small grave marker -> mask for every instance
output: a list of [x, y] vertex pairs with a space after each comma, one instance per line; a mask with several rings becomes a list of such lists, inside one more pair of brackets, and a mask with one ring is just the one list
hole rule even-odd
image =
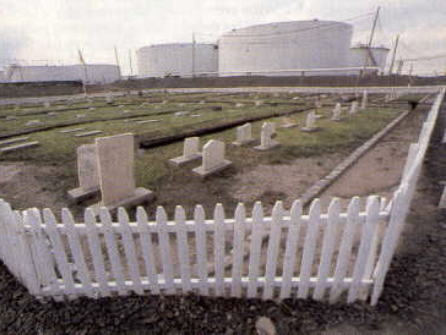
[[196, 174], [204, 178], [211, 175], [219, 172], [233, 164], [230, 161], [225, 159], [225, 143], [217, 140], [209, 140], [203, 148], [203, 152], [202, 156], [203, 158], [202, 165], [192, 170]]
[[261, 142], [260, 146], [255, 147], [254, 149], [264, 151], [269, 150], [279, 145], [280, 144], [276, 141], [272, 139], [272, 138], [275, 133], [275, 124], [270, 122], [266, 122], [262, 125], [261, 134]]
[[237, 127], [237, 137], [236, 141], [232, 143], [233, 145], [240, 146], [246, 145], [251, 143], [255, 140], [252, 137], [252, 127], [250, 123], [246, 123], [246, 124], [239, 127]]
[[351, 106], [349, 110], [349, 114], [352, 115], [357, 113], [358, 111], [358, 103], [357, 101], [353, 101], [351, 104]]
[[318, 130], [318, 128], [316, 126], [316, 118], [314, 110], [307, 115], [305, 127], [300, 130], [303, 132], [313, 132]]
[[80, 133], [73, 136], [77, 137], [85, 137], [101, 134], [103, 133], [103, 131], [97, 130], [95, 131], [91, 131], [83, 133]]
[[192, 137], [190, 138], [186, 138], [184, 142], [183, 151], [183, 155], [181, 156], [170, 159], [168, 162], [176, 166], [180, 166], [185, 164], [196, 160], [201, 158], [202, 154], [199, 150], [200, 141], [199, 137]]
[[333, 115], [331, 119], [333, 121], [337, 121], [335, 122], [341, 121], [341, 119], [342, 107], [340, 103], [337, 103], [334, 109], [333, 110]]

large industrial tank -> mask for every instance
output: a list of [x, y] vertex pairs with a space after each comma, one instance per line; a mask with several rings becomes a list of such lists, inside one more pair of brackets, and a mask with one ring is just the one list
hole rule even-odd
[[[315, 20], [311, 21], [296, 21], [264, 24], [233, 30], [223, 35], [219, 41], [219, 71], [221, 76], [246, 75], [281, 75], [285, 76], [294, 75], [299, 75], [303, 72], [290, 71], [298, 69], [321, 69], [345, 67], [348, 63], [348, 51], [351, 43], [353, 28], [350, 24], [339, 22]], [[305, 75], [318, 75], [337, 74], [337, 72], [324, 71], [326, 72], [306, 72]]]
[[101, 84], [114, 82], [120, 78], [120, 74], [119, 67], [114, 65], [102, 64], [75, 65], [57, 66], [22, 66], [14, 64], [6, 66], [6, 79], [11, 82], [33, 82], [56, 81], [83, 81], [96, 84]]
[[[385, 68], [387, 61], [387, 57], [390, 49], [383, 47], [371, 47], [369, 52], [367, 46], [363, 45], [357, 45], [349, 49], [349, 66], [354, 67], [363, 67], [364, 65], [371, 66], [375, 66], [379, 67], [379, 72], [383, 72]], [[373, 61], [370, 56], [370, 52], [373, 57]], [[356, 73], [355, 72], [349, 74], [358, 74], [357, 70]]]
[[195, 75], [199, 76], [203, 75], [215, 75], [218, 70], [218, 47], [213, 44], [174, 43], [172, 44], [162, 44], [143, 47], [137, 50], [136, 53], [139, 77], [157, 77], [176, 76], [185, 77]]

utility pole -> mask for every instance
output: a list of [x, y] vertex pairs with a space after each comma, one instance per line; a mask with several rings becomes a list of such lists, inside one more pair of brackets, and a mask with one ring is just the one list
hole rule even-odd
[[391, 64], [390, 65], [388, 75], [390, 75], [392, 74], [395, 62], [396, 54], [399, 42], [399, 39], [400, 35], [398, 34], [396, 38], [395, 44], [392, 56]]
[[192, 76], [194, 79], [195, 75], [195, 52], [196, 44], [195, 33], [192, 33]]
[[132, 57], [131, 50], [129, 50], [129, 56], [130, 72], [130, 77], [133, 77], [133, 70], [132, 61]]
[[116, 64], [118, 68], [119, 76], [120, 81], [122, 79], [121, 74], [121, 68], [120, 66], [118, 52], [116, 46], [114, 48], [115, 56]]
[[378, 20], [380, 11], [380, 7], [378, 7], [376, 12], [372, 28], [370, 36], [369, 41], [366, 47], [366, 53], [363, 70], [363, 75], [365, 75], [365, 70], [367, 66], [368, 61], [370, 56], [372, 56], [372, 60], [373, 58], [371, 48], [373, 41]]

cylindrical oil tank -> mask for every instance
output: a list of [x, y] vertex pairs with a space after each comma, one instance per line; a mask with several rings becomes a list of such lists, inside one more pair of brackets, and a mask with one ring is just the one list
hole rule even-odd
[[165, 44], [153, 45], [140, 48], [136, 53], [139, 77], [163, 77], [172, 76], [189, 77], [193, 75], [201, 76], [214, 75], [218, 72], [218, 48], [216, 44], [190, 43], [175, 43], [171, 44]]
[[[296, 21], [264, 24], [233, 30], [223, 35], [219, 41], [219, 68], [220, 76], [249, 75], [285, 76], [294, 75], [301, 75], [303, 71], [292, 71], [296, 70], [310, 70], [346, 67], [348, 63], [348, 51], [350, 47], [354, 28], [349, 24], [340, 22], [312, 20], [313, 21]], [[306, 72], [305, 75], [326, 75], [332, 73], [328, 71], [323, 72]]]
[[[385, 70], [387, 59], [390, 49], [383, 47], [371, 47], [369, 52], [367, 46], [363, 45], [358, 45], [353, 47], [349, 51], [349, 66], [354, 67], [363, 67], [364, 65], [371, 66], [375, 66], [379, 67], [381, 73]], [[370, 54], [373, 56], [373, 60], [371, 59]]]
[[111, 83], [120, 79], [120, 74], [119, 67], [115, 65], [105, 64], [72, 65], [50, 66], [22, 66], [14, 64], [6, 65], [6, 79], [11, 82], [34, 82], [57, 81], [82, 81], [97, 84]]

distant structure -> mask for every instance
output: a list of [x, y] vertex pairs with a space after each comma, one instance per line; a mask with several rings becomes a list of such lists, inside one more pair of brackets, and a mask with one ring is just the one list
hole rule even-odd
[[136, 51], [137, 64], [139, 77], [162, 77], [177, 76], [184, 77], [208, 75], [212, 74], [215, 76], [218, 71], [218, 47], [214, 44], [190, 43], [172, 43], [170, 44], [162, 44], [146, 46], [141, 48]]
[[[310, 20], [308, 21], [296, 21], [262, 24], [234, 30], [224, 34], [218, 41], [217, 45], [208, 44], [183, 43], [154, 45], [142, 48], [137, 51], [138, 69], [138, 77], [160, 77], [177, 76], [181, 77], [200, 76], [243, 76], [247, 75], [270, 76], [290, 76], [303, 75], [307, 76], [346, 75], [356, 75], [361, 72], [369, 74], [383, 71], [385, 66], [389, 49], [382, 47], [369, 47], [365, 45], [352, 46], [352, 39], [354, 30], [352, 25], [345, 22]], [[363, 67], [373, 67], [377, 69], [363, 71]]]
[[6, 77], [5, 72], [4, 70], [0, 70], [0, 83], [2, 83], [6, 81]]
[[73, 65], [61, 66], [23, 66], [14, 64], [6, 65], [5, 78], [5, 82], [34, 82], [57, 81], [81, 81], [92, 84], [104, 84], [113, 82], [119, 80], [120, 76], [119, 66], [104, 64]]
[[[314, 20], [312, 21], [297, 21], [262, 24], [240, 29], [235, 29], [223, 35], [219, 41], [219, 70], [220, 76], [227, 76], [253, 74], [271, 76], [280, 76], [301, 75], [302, 71], [294, 71], [300, 69], [312, 70], [341, 68], [348, 66], [348, 52], [353, 34], [353, 27], [349, 24], [339, 22]], [[332, 71], [314, 72], [317, 75], [332, 75], [337, 73]], [[311, 75], [310, 71], [304, 75]]]

